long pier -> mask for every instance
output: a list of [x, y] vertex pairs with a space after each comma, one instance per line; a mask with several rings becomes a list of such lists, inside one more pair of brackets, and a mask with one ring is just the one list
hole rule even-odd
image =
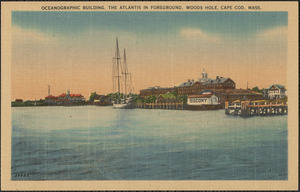
[[266, 101], [263, 105], [262, 103], [256, 102], [245, 101], [229, 103], [227, 100], [225, 103], [225, 114], [228, 115], [233, 115], [245, 117], [256, 116], [260, 116], [279, 115], [287, 115], [288, 111], [288, 107], [286, 103], [282, 102], [283, 103], [269, 103], [268, 105]]
[[186, 108], [186, 103], [185, 105], [182, 101], [181, 103], [137, 103], [135, 104], [135, 108], [152, 109], [164, 109], [181, 110], [185, 110]]

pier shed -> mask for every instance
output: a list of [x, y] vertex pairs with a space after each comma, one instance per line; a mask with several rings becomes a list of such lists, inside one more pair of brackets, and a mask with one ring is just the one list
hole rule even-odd
[[256, 116], [261, 116], [280, 115], [286, 115], [288, 112], [288, 107], [286, 103], [285, 102], [277, 103], [279, 102], [274, 103], [263, 100], [255, 101], [251, 101], [247, 100], [249, 101], [236, 101], [231, 103], [227, 101], [225, 103], [225, 114], [229, 115], [233, 115], [245, 117]]
[[216, 95], [211, 92], [205, 92], [204, 94], [198, 95], [192, 95], [188, 96], [187, 103], [187, 109], [192, 110], [208, 110], [221, 109], [222, 107], [223, 106], [219, 104], [219, 99]]

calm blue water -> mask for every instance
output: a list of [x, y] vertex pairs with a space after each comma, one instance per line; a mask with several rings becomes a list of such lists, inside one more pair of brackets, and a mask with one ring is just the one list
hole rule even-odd
[[79, 107], [26, 107], [12, 108], [12, 180], [287, 180], [287, 116], [242, 118], [225, 115], [224, 110], [212, 111], [154, 110], [137, 109], [127, 110], [119, 110], [108, 107], [83, 106]]

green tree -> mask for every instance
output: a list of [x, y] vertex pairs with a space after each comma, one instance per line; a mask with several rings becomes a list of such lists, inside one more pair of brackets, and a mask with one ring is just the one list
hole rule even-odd
[[189, 96], [185, 95], [180, 95], [178, 99], [179, 101], [180, 102], [187, 103], [187, 97]]
[[144, 102], [147, 103], [154, 103], [156, 101], [157, 97], [156, 95], [152, 95], [145, 97]]
[[113, 101], [117, 101], [119, 99], [123, 99], [124, 97], [123, 98], [124, 94], [122, 93], [110, 93], [106, 96], [109, 96], [110, 100]]
[[143, 99], [137, 94], [132, 94], [134, 104], [135, 103], [142, 103], [143, 101]]
[[178, 98], [178, 92], [176, 91], [172, 91], [169, 93], [175, 96], [175, 98]]
[[178, 97], [176, 96], [172, 93], [165, 93], [167, 94], [162, 94], [162, 97], [165, 99], [175, 99]]
[[92, 92], [89, 98], [89, 101], [94, 101], [95, 97], [97, 96], [96, 92]]
[[260, 93], [262, 93], [262, 90], [258, 88], [258, 86], [255, 87], [250, 90]]

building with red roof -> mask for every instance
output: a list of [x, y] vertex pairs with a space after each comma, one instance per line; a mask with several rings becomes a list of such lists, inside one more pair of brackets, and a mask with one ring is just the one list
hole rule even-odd
[[68, 90], [67, 93], [63, 93], [58, 96], [49, 95], [45, 97], [45, 101], [47, 104], [54, 105], [74, 104], [77, 104], [84, 103], [86, 100], [84, 96], [80, 94], [70, 94], [70, 90]]

